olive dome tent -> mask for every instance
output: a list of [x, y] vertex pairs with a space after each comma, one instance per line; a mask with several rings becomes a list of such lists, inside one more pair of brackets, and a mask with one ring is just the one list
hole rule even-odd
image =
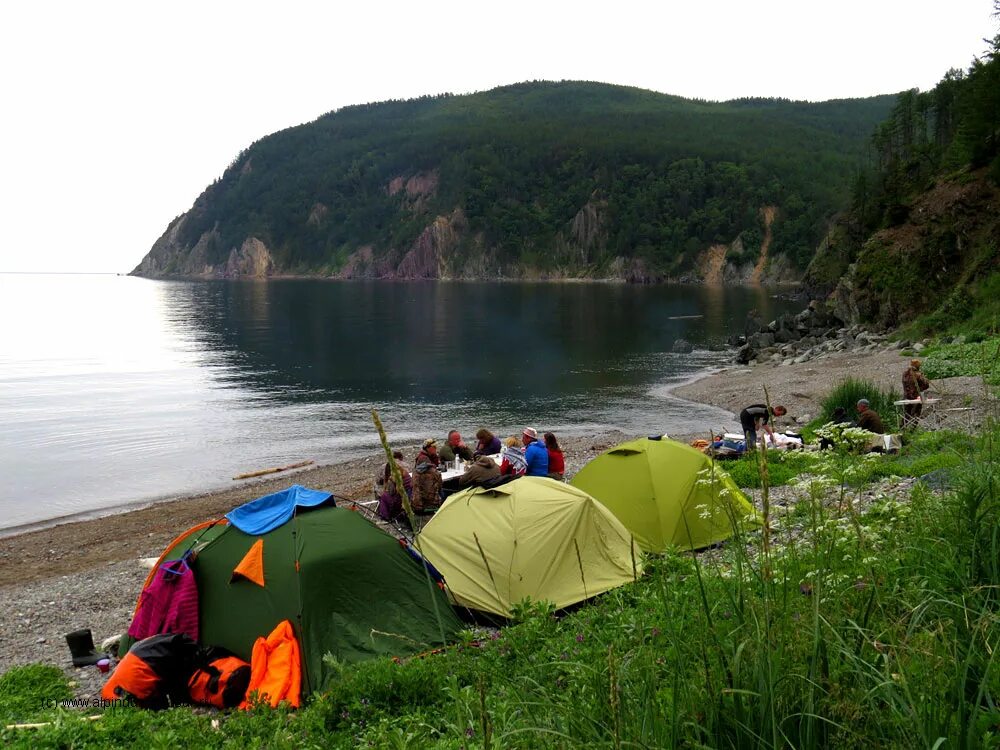
[[729, 538], [734, 532], [734, 525], [757, 526], [761, 523], [758, 514], [726, 472], [709, 457], [693, 448], [672, 440], [643, 438], [620, 444], [591, 460], [572, 478], [571, 484], [600, 500], [634, 536], [643, 551], [661, 552], [671, 545], [686, 549], [699, 549]]
[[[406, 655], [444, 644], [462, 627], [441, 588], [429, 581], [422, 565], [393, 538], [376, 528], [355, 511], [335, 506], [331, 495], [295, 485], [284, 491], [249, 502], [216, 521], [201, 524], [183, 533], [168, 546], [157, 564], [186, 557], [197, 582], [200, 643], [223, 647], [249, 662], [256, 638], [267, 635], [281, 622], [288, 619], [300, 646], [303, 694], [322, 688], [332, 674], [322, 658], [328, 653], [343, 662], [353, 663], [385, 655]], [[240, 526], [260, 533], [247, 533]]]
[[418, 536], [421, 551], [429, 563], [442, 573], [456, 605], [509, 618], [514, 605], [526, 599], [550, 602], [560, 609], [634, 580], [641, 571], [641, 553], [626, 529], [603, 505], [581, 490], [545, 477], [522, 477], [494, 488], [471, 488], [450, 496]]

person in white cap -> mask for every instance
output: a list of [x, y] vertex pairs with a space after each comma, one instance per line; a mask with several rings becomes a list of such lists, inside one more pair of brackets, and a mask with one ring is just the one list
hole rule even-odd
[[537, 432], [534, 428], [526, 427], [522, 432], [522, 442], [525, 447], [525, 458], [527, 465], [526, 476], [535, 476], [548, 477], [548, 454], [544, 444], [537, 439]]

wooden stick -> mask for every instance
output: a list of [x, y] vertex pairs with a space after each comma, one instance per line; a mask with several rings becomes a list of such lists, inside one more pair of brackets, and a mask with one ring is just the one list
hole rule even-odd
[[276, 473], [292, 469], [299, 468], [313, 464], [314, 460], [307, 460], [281, 467], [270, 468], [252, 472], [237, 475], [231, 479], [237, 480], [261, 476], [269, 474]]
[[[5, 726], [6, 730], [15, 729], [35, 729], [50, 726], [55, 722], [42, 722], [40, 723], [32, 723], [10, 724]], [[83, 717], [85, 721], [94, 721], [99, 720], [103, 717], [100, 715], [92, 715], [92, 716]]]

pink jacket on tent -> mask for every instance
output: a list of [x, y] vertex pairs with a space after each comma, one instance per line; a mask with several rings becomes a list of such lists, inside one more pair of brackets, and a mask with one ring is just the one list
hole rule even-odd
[[198, 593], [194, 574], [185, 559], [162, 563], [153, 580], [141, 595], [136, 614], [127, 634], [138, 640], [154, 635], [166, 633], [184, 633], [197, 642], [199, 635]]

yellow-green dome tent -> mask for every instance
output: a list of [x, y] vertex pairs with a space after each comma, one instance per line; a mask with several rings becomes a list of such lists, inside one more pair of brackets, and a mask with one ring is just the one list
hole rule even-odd
[[456, 605], [509, 618], [514, 605], [526, 599], [537, 602], [546, 601], [563, 608], [634, 580], [641, 572], [640, 550], [624, 527], [607, 508], [586, 493], [564, 483], [542, 477], [522, 477], [492, 489], [472, 488], [450, 496], [419, 535], [419, 550], [443, 576]]
[[587, 463], [572, 479], [571, 484], [587, 492], [602, 502], [634, 536], [637, 542], [644, 551], [661, 552], [671, 545], [686, 549], [699, 549], [729, 538], [734, 532], [734, 524], [759, 527], [760, 519], [753, 507], [726, 472], [706, 455], [690, 447], [672, 440], [643, 438], [618, 445]]

